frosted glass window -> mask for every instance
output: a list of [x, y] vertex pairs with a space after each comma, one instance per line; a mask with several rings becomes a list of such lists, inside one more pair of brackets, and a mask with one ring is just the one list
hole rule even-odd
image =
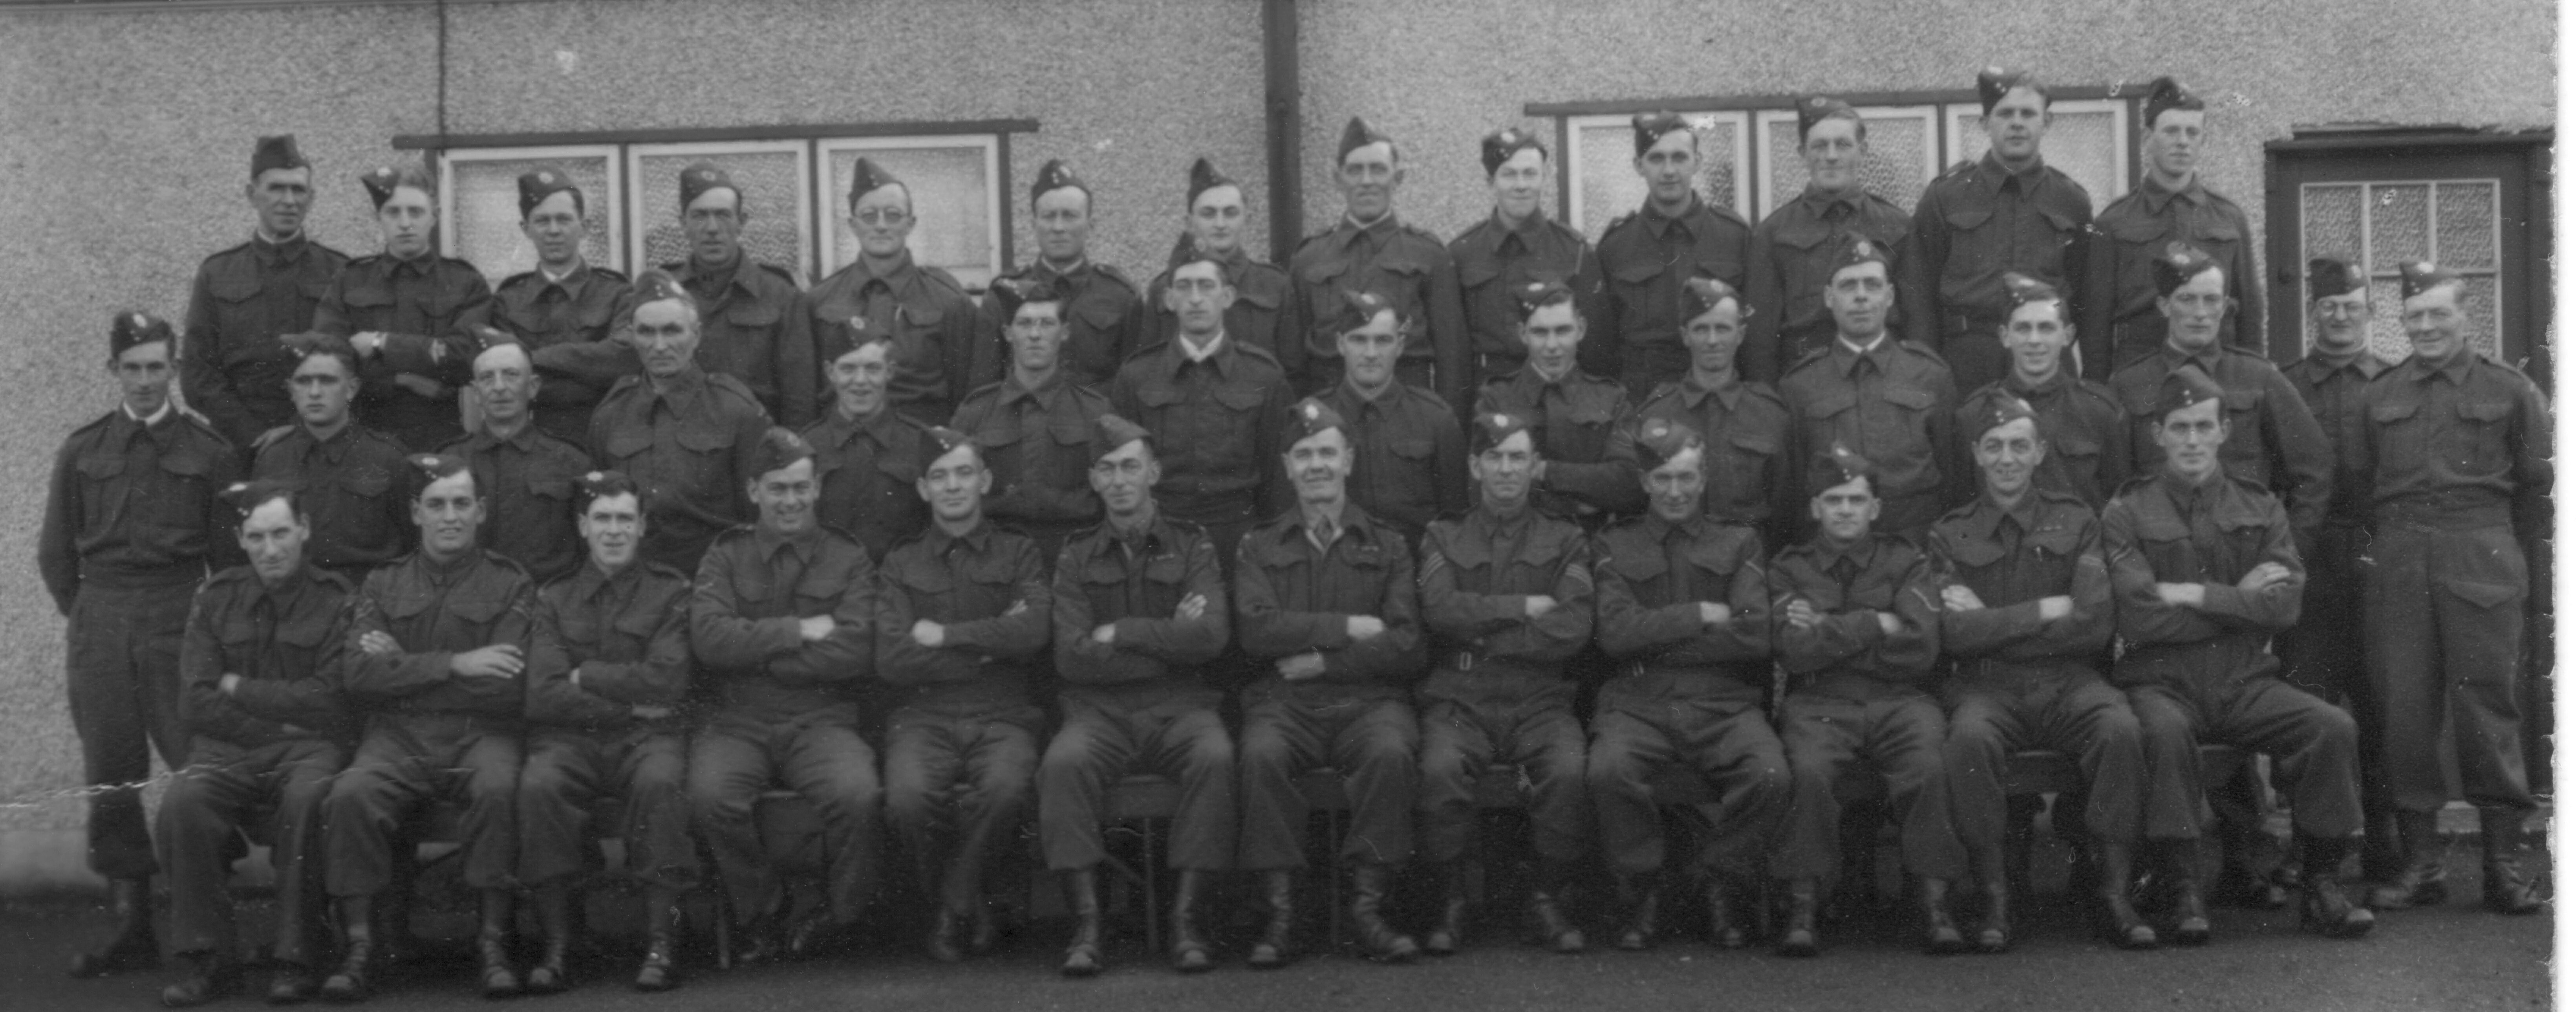
[[2426, 258], [2463, 276], [2464, 335], [2475, 349], [2492, 356], [2501, 354], [2497, 311], [2503, 296], [2499, 274], [2501, 229], [2497, 206], [2498, 182], [2492, 179], [2464, 180], [2395, 180], [2305, 184], [2300, 195], [2301, 264], [2316, 256], [2358, 259], [2370, 278], [2372, 320], [2368, 347], [2378, 357], [2395, 362], [2412, 353], [2400, 320], [2398, 264]]
[[818, 145], [824, 169], [817, 177], [816, 234], [829, 237], [825, 262], [817, 277], [830, 274], [858, 257], [858, 243], [847, 222], [852, 170], [858, 158], [865, 156], [905, 183], [913, 202], [915, 225], [907, 243], [916, 263], [945, 269], [970, 289], [984, 288], [999, 272], [1003, 211], [999, 204], [1004, 188], [996, 185], [998, 149], [993, 135], [951, 137], [824, 140]]
[[[1569, 159], [1569, 220], [1586, 236], [1597, 239], [1611, 221], [1644, 205], [1648, 188], [1635, 169], [1634, 133], [1629, 115], [1574, 116], [1569, 123], [1574, 153]], [[1683, 113], [1699, 138], [1702, 167], [1695, 185], [1704, 201], [1753, 217], [1749, 168], [1750, 114], [1745, 112]]]
[[[1914, 107], [1858, 107], [1865, 124], [1869, 153], [1859, 166], [1863, 188], [1911, 213], [1923, 190], [1938, 169], [1937, 111], [1931, 106]], [[1762, 143], [1760, 213], [1746, 215], [1755, 222], [1800, 195], [1808, 184], [1808, 174], [1800, 153], [1796, 112], [1777, 110], [1761, 112], [1758, 133]]]

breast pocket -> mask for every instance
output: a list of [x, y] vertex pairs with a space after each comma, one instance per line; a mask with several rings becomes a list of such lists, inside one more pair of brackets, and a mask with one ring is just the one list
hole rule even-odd
[[96, 530], [114, 523], [122, 505], [124, 491], [118, 483], [127, 466], [121, 456], [102, 453], [76, 459], [73, 467], [80, 475], [85, 526]]
[[683, 428], [676, 434], [677, 462], [680, 478], [690, 489], [706, 491], [711, 494], [729, 485], [732, 479], [729, 453], [733, 442], [730, 434], [709, 428]]
[[341, 292], [340, 299], [346, 322], [353, 332], [390, 329], [396, 298], [391, 287], [370, 283], [349, 286]]
[[208, 501], [215, 491], [208, 484], [215, 465], [210, 454], [193, 448], [165, 455], [159, 462], [165, 480], [164, 487], [155, 493], [155, 508], [160, 521], [165, 527], [193, 530], [204, 526], [208, 512]]
[[228, 276], [210, 279], [206, 290], [212, 300], [218, 332], [233, 339], [225, 350], [228, 362], [248, 348], [254, 351], [274, 350], [263, 346], [274, 345], [261, 298], [262, 287], [256, 274], [245, 272], [239, 276]]
[[2057, 469], [2067, 484], [2065, 491], [2091, 500], [2099, 492], [2098, 485], [2103, 449], [2099, 441], [2084, 437], [2066, 436], [2052, 441], [2051, 447], [2056, 457]]
[[2456, 433], [2461, 445], [2457, 447], [2457, 458], [2465, 463], [2466, 467], [2480, 474], [2491, 473], [2509, 465], [2510, 455], [2507, 440], [2507, 423], [2512, 411], [2512, 404], [2503, 402], [2463, 402], [2456, 407], [2459, 424]]
[[1758, 504], [1766, 496], [1772, 471], [1771, 464], [1783, 451], [1779, 433], [1736, 431], [1727, 434], [1722, 444], [1725, 448], [1721, 478], [1726, 483], [1723, 488], [1724, 497], [1745, 504]]
[[2425, 461], [2425, 448], [2421, 428], [2417, 423], [2420, 405], [2413, 401], [2398, 402], [2390, 401], [2369, 405], [2368, 423], [2371, 427], [2378, 469], [2381, 474], [2391, 476], [2412, 473], [2421, 469]]

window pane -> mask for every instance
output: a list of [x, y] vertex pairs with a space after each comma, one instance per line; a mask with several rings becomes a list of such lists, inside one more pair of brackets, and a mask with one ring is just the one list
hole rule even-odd
[[[1877, 116], [1863, 109], [1870, 152], [1860, 166], [1863, 188], [1911, 213], [1928, 181], [1924, 167], [1930, 160], [1931, 121], [1919, 115]], [[1764, 214], [1796, 198], [1807, 187], [1808, 173], [1800, 153], [1796, 119], [1767, 121], [1763, 135], [1770, 182]]]
[[2370, 187], [2369, 222], [2371, 247], [2370, 259], [2375, 268], [2392, 269], [2401, 262], [2430, 258], [2431, 251], [2428, 233], [2429, 183], [2375, 184]]
[[2360, 259], [2363, 245], [2361, 208], [2362, 204], [2362, 189], [2359, 185], [2309, 186], [2303, 188], [2302, 224], [2305, 255], [2301, 260], [2318, 257], [2335, 257], [2350, 260]]
[[2392, 272], [2388, 277], [2374, 277], [2369, 285], [2372, 315], [2367, 346], [2375, 356], [2388, 361], [2401, 361], [2412, 354], [2411, 345], [2405, 336], [2400, 317], [2401, 305], [2399, 282]]
[[857, 241], [848, 224], [850, 177], [857, 158], [865, 156], [904, 182], [913, 199], [915, 222], [907, 244], [918, 264], [945, 269], [970, 289], [989, 286], [998, 260], [991, 211], [992, 180], [988, 179], [985, 144], [882, 148], [847, 147], [825, 142], [823, 153], [829, 165], [828, 205], [823, 209], [832, 239], [823, 275], [852, 262], [858, 255]]
[[679, 175], [687, 166], [703, 160], [725, 169], [739, 188], [747, 216], [739, 241], [756, 260], [784, 267], [803, 276], [808, 244], [802, 195], [810, 191], [797, 150], [764, 151], [654, 152], [637, 154], [632, 182], [636, 220], [642, 231], [644, 258], [639, 267], [672, 265], [688, 257], [688, 244], [679, 218]]
[[[2041, 147], [2043, 162], [2061, 171], [2085, 188], [2097, 213], [2112, 200], [2127, 192], [2128, 168], [2123, 158], [2118, 136], [2120, 118], [2111, 109], [2070, 108], [2071, 102], [2052, 103], [2050, 122]], [[1952, 131], [1959, 140], [1962, 161], [1982, 160], [1991, 145], [1982, 127], [1978, 105], [1952, 106]]]
[[582, 192], [587, 235], [582, 244], [582, 256], [592, 265], [616, 269], [623, 260], [611, 222], [613, 211], [608, 181], [612, 156], [604, 152], [587, 156], [493, 159], [465, 156], [450, 156], [451, 219], [445, 223], [449, 254], [472, 263], [492, 283], [536, 267], [536, 252], [521, 230], [517, 180], [521, 174], [542, 168], [565, 173]]
[[2481, 353], [2498, 358], [2502, 353], [2496, 324], [2498, 279], [2493, 276], [2472, 275], [2465, 278], [2461, 294], [2461, 307], [2464, 319], [2463, 332], [2471, 346]]
[[[1612, 220], [1639, 208], [1647, 197], [1647, 187], [1635, 168], [1634, 132], [1625, 119], [1614, 122], [1586, 124], [1575, 131], [1581, 162], [1582, 195], [1580, 231], [1596, 239]], [[1714, 205], [1737, 210], [1736, 175], [1742, 167], [1735, 164], [1741, 120], [1731, 117], [1687, 116], [1699, 138], [1702, 166], [1696, 185], [1702, 199]]]
[[2437, 184], [2437, 263], [2456, 269], [2493, 269], [2496, 265], [2497, 228], [2496, 185], [2490, 182], [2445, 182]]

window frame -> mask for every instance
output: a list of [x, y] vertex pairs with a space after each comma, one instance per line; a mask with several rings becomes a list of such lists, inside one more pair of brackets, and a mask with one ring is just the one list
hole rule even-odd
[[[1927, 104], [1884, 106], [1853, 106], [1864, 122], [1873, 119], [1887, 120], [1911, 118], [1924, 121], [1931, 143], [1925, 144], [1923, 174], [1925, 182], [1938, 178], [1943, 167], [1956, 159], [1944, 160], [1944, 150], [1948, 145], [1939, 126], [1945, 105]], [[1757, 177], [1753, 202], [1746, 207], [1759, 209], [1760, 214], [1747, 214], [1747, 221], [1758, 222], [1787, 200], [1773, 200], [1773, 191], [1779, 184], [1772, 169], [1773, 161], [1766, 151], [1756, 155], [1755, 173]], [[1763, 109], [1754, 112], [1754, 130], [1767, 142], [1770, 128], [1777, 124], [1798, 122], [1796, 109]], [[1879, 194], [1883, 198], [1896, 201], [1899, 196]]]
[[[1559, 220], [1584, 231], [1582, 191], [1584, 180], [1581, 157], [1575, 148], [1584, 130], [1606, 126], [1630, 130], [1632, 113], [1604, 113], [1560, 117], [1559, 200]], [[1753, 193], [1751, 177], [1753, 169], [1747, 162], [1754, 150], [1752, 144], [1753, 117], [1745, 110], [1673, 110], [1686, 119], [1697, 118], [1732, 120], [1737, 128], [1733, 154], [1738, 168], [1734, 183], [1736, 208], [1749, 208]], [[1630, 161], [1634, 161], [1632, 142]]]
[[[812, 169], [814, 218], [817, 280], [840, 268], [835, 251], [840, 229], [847, 228], [847, 193], [834, 193], [833, 156], [845, 151], [917, 150], [927, 148], [980, 148], [987, 182], [985, 190], [987, 249], [991, 252], [986, 282], [966, 286], [979, 290], [1010, 270], [1011, 207], [1008, 174], [1007, 134], [960, 135], [950, 134], [818, 138], [814, 142]], [[917, 221], [914, 236], [920, 235]]]
[[[643, 178], [642, 162], [647, 158], [723, 155], [745, 155], [792, 154], [800, 179], [811, 179], [814, 164], [812, 142], [801, 140], [733, 140], [642, 143], [623, 145], [624, 172], [630, 180]], [[796, 206], [790, 220], [796, 221], [801, 232], [796, 270], [801, 286], [813, 283], [818, 254], [809, 185], [792, 186]], [[640, 201], [626, 206], [635, 218], [629, 239], [631, 261], [647, 267], [644, 245], [649, 229], [643, 227], [647, 210]]]
[[[628, 274], [632, 258], [625, 241], [630, 224], [625, 220], [624, 170], [616, 145], [589, 144], [581, 145], [552, 145], [509, 148], [474, 148], [443, 152], [435, 159], [439, 189], [439, 254], [451, 257], [457, 256], [456, 163], [601, 159], [605, 160], [606, 193], [583, 194], [584, 198], [610, 210], [605, 216], [608, 234], [601, 239], [610, 262], [595, 265]], [[506, 275], [492, 276], [481, 263], [475, 265], [478, 272], [485, 272], [489, 283], [497, 287]]]

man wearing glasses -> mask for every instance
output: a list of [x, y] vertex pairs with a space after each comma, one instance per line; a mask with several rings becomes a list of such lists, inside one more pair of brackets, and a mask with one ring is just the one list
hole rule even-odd
[[[859, 256], [799, 298], [789, 319], [789, 341], [804, 350], [809, 370], [797, 380], [803, 387], [818, 387], [823, 379], [809, 363], [834, 361], [868, 337], [886, 334], [893, 343], [888, 395], [895, 410], [926, 425], [945, 423], [969, 389], [976, 336], [976, 307], [953, 276], [938, 268], [916, 264], [907, 243], [916, 221], [909, 186], [870, 160], [862, 157], [852, 166], [848, 223], [859, 244]], [[781, 418], [792, 427], [811, 419]]]

